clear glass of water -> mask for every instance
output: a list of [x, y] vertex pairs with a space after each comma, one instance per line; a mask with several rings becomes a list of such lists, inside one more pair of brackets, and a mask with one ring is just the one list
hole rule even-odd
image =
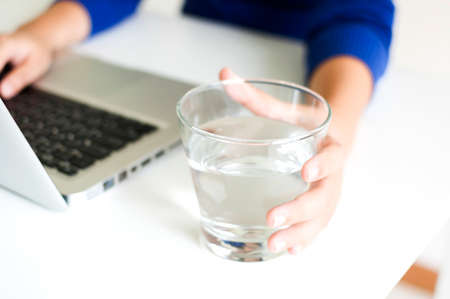
[[279, 255], [269, 251], [267, 244], [268, 237], [277, 230], [266, 225], [266, 214], [270, 209], [293, 199], [307, 190], [309, 186], [301, 177], [302, 165], [315, 154], [319, 143], [326, 133], [331, 117], [330, 107], [320, 95], [304, 87], [286, 82], [267, 80], [230, 80], [213, 83], [195, 88], [187, 93], [177, 104], [177, 113], [181, 126], [181, 136], [193, 179], [201, 213], [202, 243], [215, 254], [228, 259], [240, 261], [263, 261]]

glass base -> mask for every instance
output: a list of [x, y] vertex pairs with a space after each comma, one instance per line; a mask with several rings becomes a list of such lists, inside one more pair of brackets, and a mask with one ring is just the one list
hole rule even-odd
[[267, 246], [267, 237], [263, 238], [262, 241], [237, 238], [236, 237], [232, 238], [220, 237], [220, 232], [215, 231], [207, 226], [203, 225], [202, 228], [201, 242], [214, 254], [220, 257], [231, 260], [243, 262], [254, 262], [270, 260], [283, 254], [283, 252], [279, 253], [270, 252]]

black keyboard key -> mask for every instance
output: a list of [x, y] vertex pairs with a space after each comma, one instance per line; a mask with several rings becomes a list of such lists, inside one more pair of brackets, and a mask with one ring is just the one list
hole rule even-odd
[[95, 129], [91, 129], [88, 133], [88, 137], [95, 140], [99, 138], [101, 138], [105, 135], [104, 134], [101, 130], [94, 128]]
[[52, 155], [47, 153], [42, 153], [44, 154], [38, 154], [38, 158], [40, 159], [41, 163], [48, 167], [53, 168], [51, 167], [56, 167], [58, 162]]
[[42, 146], [50, 147], [51, 143], [51, 141], [45, 136], [41, 136], [37, 138], [36, 141], [39, 145], [44, 145]]
[[82, 138], [86, 137], [90, 137], [90, 132], [91, 130], [86, 127], [82, 126], [78, 126], [76, 130], [74, 131], [71, 128], [71, 132], [74, 132], [80, 139], [80, 137]]
[[121, 139], [123, 139], [129, 141], [134, 141], [138, 139], [139, 139], [140, 135], [139, 133], [132, 129], [124, 130], [120, 128], [116, 128], [118, 129], [105, 129], [106, 132]]
[[83, 124], [79, 123], [73, 123], [71, 128], [71, 132], [76, 133], [80, 131], [83, 131], [87, 129]]
[[112, 120], [107, 120], [103, 122], [102, 123], [101, 127], [105, 130], [114, 130], [118, 128], [119, 127], [117, 122]]
[[123, 118], [117, 118], [116, 121], [120, 127], [124, 129], [133, 128], [139, 125], [139, 123], [134, 121]]
[[54, 105], [53, 105], [47, 101], [39, 103], [39, 108], [43, 111], [53, 111], [54, 107]]
[[103, 137], [96, 139], [96, 142], [107, 148], [109, 148], [115, 150], [119, 149], [125, 146], [125, 142], [120, 139], [114, 137], [106, 136], [104, 137]]
[[92, 117], [88, 119], [86, 123], [87, 125], [88, 126], [92, 128], [97, 128], [101, 126], [102, 124], [102, 120], [100, 118]]
[[[31, 124], [30, 129], [34, 130], [34, 132], [37, 136], [41, 137], [45, 137], [48, 138], [51, 134], [51, 128], [45, 126], [41, 128], [36, 127], [38, 126], [32, 126]], [[23, 125], [25, 126], [21, 129], [25, 129], [29, 127], [29, 125]]]
[[72, 113], [69, 109], [68, 107], [60, 107], [55, 110], [55, 114], [60, 117], [70, 117]]
[[72, 116], [70, 116], [73, 121], [81, 121], [83, 118], [83, 112], [80, 110], [76, 110], [70, 115]]
[[87, 156], [82, 156], [84, 157], [73, 157], [70, 161], [70, 163], [80, 169], [84, 169], [92, 165], [95, 161], [95, 160]]
[[29, 142], [30, 142], [35, 139], [35, 134], [29, 130], [25, 130], [22, 132], [25, 137], [28, 141]]
[[140, 125], [135, 128], [139, 133], [144, 134], [150, 133], [156, 130], [157, 128], [155, 126], [151, 125], [143, 124], [138, 124]]
[[37, 130], [41, 130], [45, 128], [45, 125], [43, 121], [38, 120], [34, 125], [34, 129]]
[[82, 152], [97, 159], [102, 159], [106, 157], [110, 154], [111, 151], [103, 147], [95, 145], [88, 146], [84, 145], [83, 145], [78, 148], [81, 152]]
[[57, 150], [63, 151], [67, 151], [67, 148], [63, 143], [59, 142], [53, 142], [55, 143], [51, 143], [50, 147], [52, 151], [59, 151]]
[[71, 139], [67, 139], [63, 141], [62, 141], [66, 147], [70, 148], [74, 148], [77, 149], [83, 145], [83, 143], [81, 139], [69, 140]]
[[25, 115], [22, 116], [22, 115], [17, 118], [18, 123], [20, 126], [26, 124], [30, 124], [31, 121], [29, 116]]
[[64, 150], [59, 149], [52, 152], [52, 155], [58, 159], [62, 161], [69, 161], [72, 157], [71, 153], [69, 151], [65, 150]]
[[64, 161], [60, 161], [62, 162], [58, 162], [56, 166], [59, 171], [67, 175], [71, 176], [75, 175], [78, 171], [78, 169], [74, 166], [69, 163], [70, 162]]
[[51, 147], [50, 146], [46, 146], [41, 144], [37, 144], [34, 149], [37, 154], [39, 155], [46, 154], [52, 154], [53, 151]]
[[21, 113], [28, 116], [32, 119], [35, 120], [39, 119], [43, 117], [43, 113], [41, 111], [34, 109], [30, 109], [25, 112]]
[[76, 135], [75, 134], [71, 132], [67, 132], [66, 135], [66, 140], [71, 141], [75, 140], [76, 139]]
[[93, 145], [93, 141], [92, 140], [88, 138], [86, 138], [82, 139], [82, 141], [83, 145], [89, 147]]
[[57, 116], [59, 117], [54, 117], [51, 121], [47, 122], [47, 125], [55, 127], [58, 127], [60, 131], [68, 130], [72, 125], [72, 123], [70, 119], [66, 117], [62, 116]]
[[51, 140], [55, 142], [64, 142], [66, 139], [67, 138], [65, 133], [60, 133], [58, 134], [53, 134], [48, 137]]
[[30, 106], [28, 106], [24, 103], [20, 101], [18, 101], [18, 102], [15, 106], [15, 110], [21, 114], [26, 114], [29, 110], [30, 112]]
[[101, 113], [100, 116], [103, 120], [105, 122], [109, 121], [114, 122], [118, 122], [126, 118], [124, 118], [116, 114], [112, 113]]
[[69, 151], [71, 155], [71, 159], [76, 158], [81, 158], [85, 156], [82, 152], [77, 149], [72, 149]]
[[123, 120], [119, 121], [119, 126], [124, 129], [132, 129], [139, 132], [146, 133], [153, 131], [157, 129], [155, 126], [150, 125], [141, 123], [137, 121], [126, 119], [121, 119]]
[[60, 130], [58, 126], [54, 125], [53, 125], [48, 129], [50, 129], [49, 131], [50, 135], [58, 135], [60, 132]]

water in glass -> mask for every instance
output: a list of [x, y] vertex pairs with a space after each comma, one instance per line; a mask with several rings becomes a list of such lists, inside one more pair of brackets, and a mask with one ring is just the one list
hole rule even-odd
[[[304, 139], [268, 148], [262, 148], [255, 146], [241, 146], [224, 142], [216, 142], [212, 139], [206, 139], [199, 135], [192, 138], [189, 143], [189, 162], [200, 207], [206, 244], [210, 247], [217, 243], [217, 248], [209, 248], [214, 251], [222, 248], [226, 248], [234, 252], [234, 258], [239, 257], [239, 252], [243, 252], [246, 260], [251, 259], [246, 253], [251, 252], [256, 256], [268, 256], [267, 239], [275, 230], [266, 226], [266, 213], [273, 207], [293, 199], [307, 190], [308, 185], [301, 177], [301, 170], [304, 164], [314, 153], [314, 147], [311, 140]], [[298, 136], [304, 136], [307, 131], [301, 127], [280, 121], [254, 116], [227, 117], [208, 122], [200, 126], [204, 130], [217, 135], [242, 139], [262, 140]]]

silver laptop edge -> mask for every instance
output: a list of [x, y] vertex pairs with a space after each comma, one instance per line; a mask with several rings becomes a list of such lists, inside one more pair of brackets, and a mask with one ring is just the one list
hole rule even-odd
[[68, 203], [76, 200], [89, 199], [107, 190], [128, 178], [151, 162], [179, 144], [178, 126], [175, 111], [176, 102], [192, 85], [143, 72], [129, 69], [103, 62], [97, 59], [68, 53], [58, 58], [47, 75], [34, 85], [41, 89], [101, 109], [157, 126], [158, 130], [141, 138], [86, 169], [80, 171], [73, 177], [65, 175], [52, 168], [43, 167], [17, 126], [4, 105], [0, 104], [0, 130], [3, 141], [0, 150], [0, 165], [6, 165], [0, 173], [0, 185], [39, 203], [48, 208], [60, 210]]

